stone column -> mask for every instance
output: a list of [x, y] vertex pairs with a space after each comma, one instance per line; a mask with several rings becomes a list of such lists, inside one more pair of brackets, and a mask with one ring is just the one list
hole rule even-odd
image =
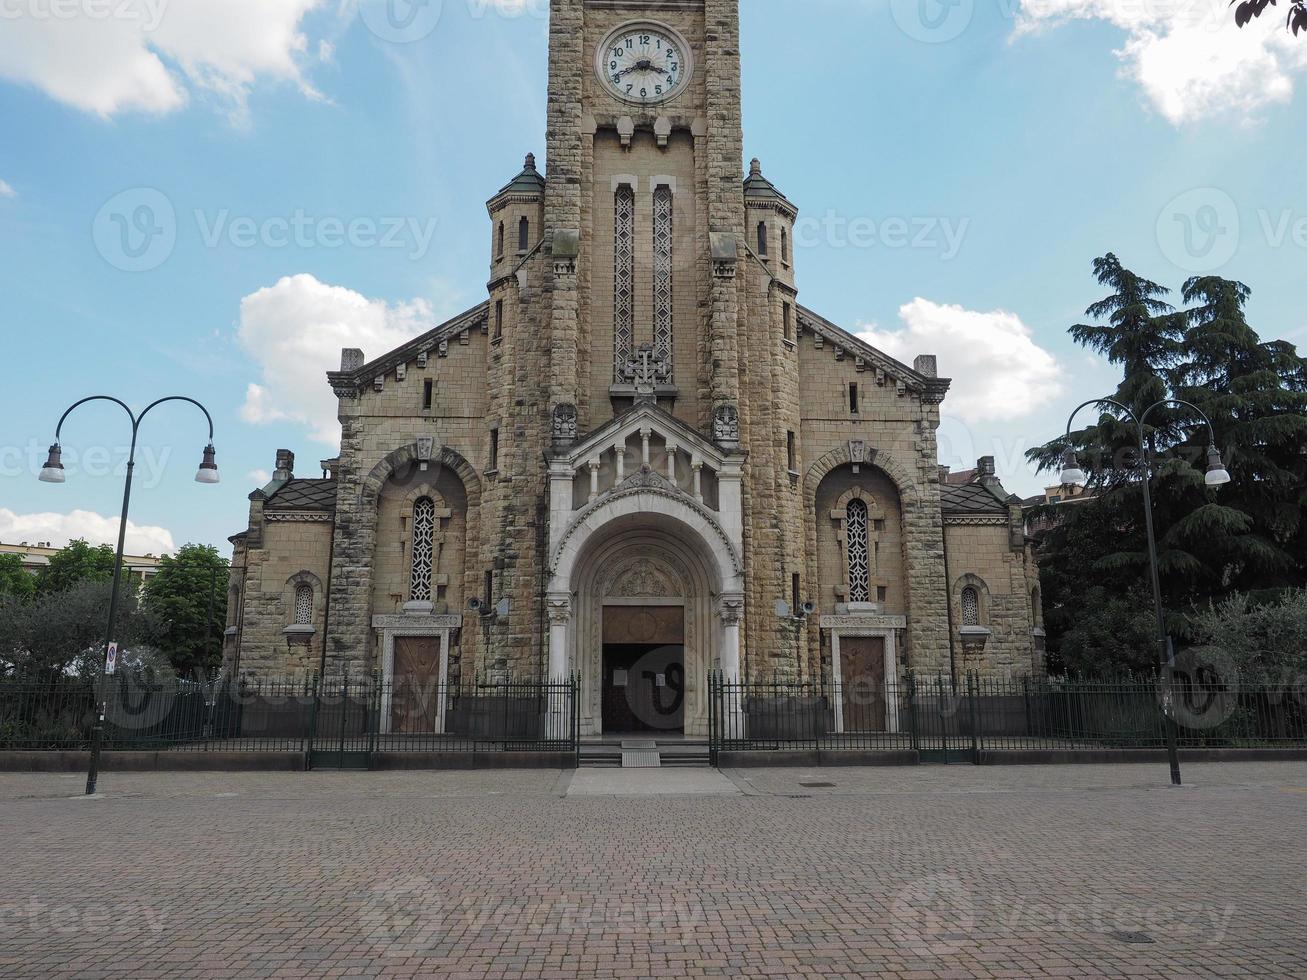
[[745, 605], [743, 593], [724, 594], [720, 599], [719, 612], [722, 623], [720, 667], [723, 682], [726, 686], [721, 711], [722, 732], [727, 739], [745, 737], [745, 722], [743, 710], [744, 695], [738, 686], [741, 679], [740, 672], [741, 630]]
[[[547, 606], [549, 621], [549, 660], [547, 682], [552, 685], [548, 692], [547, 737], [553, 740], [560, 740], [569, 737], [572, 712], [576, 709], [564, 695], [561, 686], [569, 681], [568, 658], [568, 636], [572, 613], [572, 604], [570, 595], [566, 593], [550, 593], [547, 599]], [[579, 690], [573, 693], [576, 698], [580, 696]]]

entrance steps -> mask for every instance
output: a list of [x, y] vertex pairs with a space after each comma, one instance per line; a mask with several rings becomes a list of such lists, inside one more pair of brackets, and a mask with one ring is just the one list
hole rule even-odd
[[681, 736], [631, 735], [582, 736], [580, 747], [580, 763], [581, 767], [643, 768], [698, 766], [707, 767], [710, 759], [707, 739]]

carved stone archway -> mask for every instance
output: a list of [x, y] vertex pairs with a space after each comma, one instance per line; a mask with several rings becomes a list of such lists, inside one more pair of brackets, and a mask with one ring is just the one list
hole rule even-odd
[[739, 676], [740, 620], [743, 608], [742, 564], [724, 532], [706, 512], [679, 496], [643, 491], [613, 494], [584, 510], [560, 537], [551, 561], [548, 600], [550, 616], [550, 675], [556, 678], [576, 674], [581, 678], [580, 716], [583, 734], [602, 732], [602, 656], [605, 608], [625, 604], [684, 608], [686, 691], [685, 731], [689, 734], [706, 734], [708, 672], [715, 668], [732, 677]]

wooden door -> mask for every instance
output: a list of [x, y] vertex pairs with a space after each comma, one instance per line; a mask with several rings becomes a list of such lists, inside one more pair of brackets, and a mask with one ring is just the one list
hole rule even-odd
[[880, 637], [842, 637], [840, 641], [841, 690], [844, 731], [884, 731], [886, 726], [885, 641]]
[[439, 637], [397, 637], [394, 642], [394, 655], [391, 694], [391, 732], [398, 734], [416, 734], [438, 732], [440, 707], [445, 692], [440, 688], [440, 669], [441, 641]]

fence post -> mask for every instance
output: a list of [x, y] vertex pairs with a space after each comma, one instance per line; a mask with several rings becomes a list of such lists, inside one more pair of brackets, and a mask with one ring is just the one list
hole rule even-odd
[[569, 692], [571, 715], [571, 740], [574, 757], [574, 767], [580, 769], [579, 715], [579, 700], [580, 678], [579, 674], [574, 672], [569, 679]]
[[915, 752], [920, 753], [920, 748], [917, 709], [917, 697], [915, 673], [909, 671], [907, 675], [907, 687], [908, 699], [907, 704], [909, 720], [910, 748]]
[[975, 671], [968, 673], [968, 699], [970, 703], [970, 711], [972, 734], [972, 742], [973, 764], [979, 765], [981, 749], [983, 744], [980, 731], [980, 718], [978, 701], [978, 689], [979, 683], [978, 676]]
[[307, 729], [301, 743], [302, 749], [305, 753], [305, 768], [307, 772], [311, 767], [311, 759], [313, 754], [320, 695], [320, 686], [318, 674], [315, 670], [311, 675], [310, 682], [312, 690], [312, 699], [307, 724]]
[[381, 705], [381, 689], [380, 672], [374, 668], [372, 676], [371, 696], [369, 700], [368, 716], [366, 722], [368, 729], [368, 770], [372, 769], [374, 765], [374, 758], [377, 748], [377, 736], [379, 728]]
[[344, 770], [345, 747], [347, 735], [348, 709], [348, 671], [342, 677], [340, 708], [340, 716], [338, 754], [338, 769]]

